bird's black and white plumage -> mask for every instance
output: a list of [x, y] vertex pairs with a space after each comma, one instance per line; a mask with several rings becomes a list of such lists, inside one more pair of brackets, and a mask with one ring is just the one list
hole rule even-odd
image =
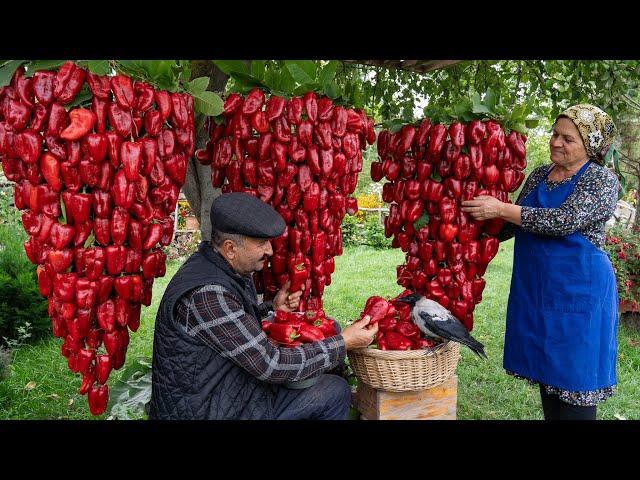
[[412, 320], [418, 327], [425, 336], [438, 340], [449, 340], [463, 344], [467, 346], [479, 356], [487, 358], [484, 349], [484, 345], [479, 342], [472, 337], [464, 326], [451, 312], [438, 303], [415, 293], [396, 299], [401, 302], [409, 304], [412, 308], [411, 315]]

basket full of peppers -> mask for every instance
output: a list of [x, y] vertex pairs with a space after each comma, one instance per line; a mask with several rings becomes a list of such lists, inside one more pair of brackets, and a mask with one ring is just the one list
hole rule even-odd
[[455, 371], [459, 357], [459, 345], [454, 342], [446, 342], [442, 343], [423, 337], [421, 332], [411, 319], [409, 305], [396, 300], [412, 292], [406, 290], [397, 297], [387, 300], [379, 296], [373, 296], [368, 299], [360, 318], [369, 315], [371, 323], [378, 323], [378, 331], [375, 343], [368, 348], [356, 349], [348, 352], [350, 364], [358, 380], [380, 390], [397, 391], [415, 391], [431, 388], [445, 382]]
[[[166, 256], [161, 248], [170, 244], [173, 238], [174, 221], [172, 217], [186, 173], [187, 160], [194, 152], [194, 100], [190, 95], [157, 90], [147, 83], [133, 80], [125, 75], [99, 76], [68, 60], [56, 71], [40, 70], [27, 77], [23, 66], [17, 69], [9, 85], [0, 88], [0, 157], [5, 175], [14, 183], [14, 204], [22, 213], [22, 222], [29, 239], [24, 244], [26, 255], [37, 266], [37, 279], [40, 292], [46, 298], [54, 336], [63, 339], [61, 350], [69, 369], [82, 377], [79, 393], [87, 395], [90, 412], [98, 416], [106, 410], [109, 396], [107, 381], [112, 370], [124, 366], [130, 333], [139, 329], [142, 305], [150, 305], [154, 279], [164, 275]], [[91, 95], [86, 105], [70, 106], [84, 87]]]

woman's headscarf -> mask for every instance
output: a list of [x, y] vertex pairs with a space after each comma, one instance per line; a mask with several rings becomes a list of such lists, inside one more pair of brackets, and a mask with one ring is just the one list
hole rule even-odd
[[604, 164], [604, 159], [612, 146], [617, 135], [617, 130], [613, 121], [609, 115], [598, 107], [588, 104], [580, 104], [569, 107], [557, 117], [566, 117], [573, 121], [580, 133], [589, 158], [602, 165]]

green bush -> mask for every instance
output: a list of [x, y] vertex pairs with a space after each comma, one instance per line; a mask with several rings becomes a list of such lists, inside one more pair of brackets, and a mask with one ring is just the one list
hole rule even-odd
[[366, 239], [366, 244], [377, 249], [391, 248], [391, 239], [384, 236], [384, 228], [375, 215], [367, 215], [364, 225], [364, 235]]
[[362, 227], [358, 220], [356, 216], [346, 215], [343, 219], [341, 227], [342, 232], [343, 244], [345, 246], [354, 246], [363, 244], [364, 240], [364, 236], [362, 231]]
[[350, 246], [367, 245], [379, 249], [390, 248], [392, 241], [384, 236], [384, 228], [380, 223], [376, 215], [364, 215], [364, 222], [360, 221], [358, 216], [350, 216], [348, 215], [344, 217], [342, 225], [343, 243], [346, 246]]
[[31, 263], [26, 256], [23, 244], [27, 237], [20, 224], [0, 224], [0, 340], [10, 345], [28, 338], [32, 340], [44, 337], [50, 333], [51, 329], [47, 311], [47, 301], [40, 294], [37, 283], [36, 266]]

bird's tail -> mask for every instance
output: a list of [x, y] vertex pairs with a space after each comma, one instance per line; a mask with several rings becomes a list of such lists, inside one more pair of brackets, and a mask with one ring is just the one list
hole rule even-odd
[[488, 358], [484, 350], [484, 345], [469, 335], [468, 337], [458, 340], [461, 343], [467, 346], [477, 355], [482, 358], [487, 359]]
[[422, 297], [420, 294], [416, 293], [412, 293], [403, 297], [398, 298], [394, 301], [396, 301], [409, 304], [412, 308]]

